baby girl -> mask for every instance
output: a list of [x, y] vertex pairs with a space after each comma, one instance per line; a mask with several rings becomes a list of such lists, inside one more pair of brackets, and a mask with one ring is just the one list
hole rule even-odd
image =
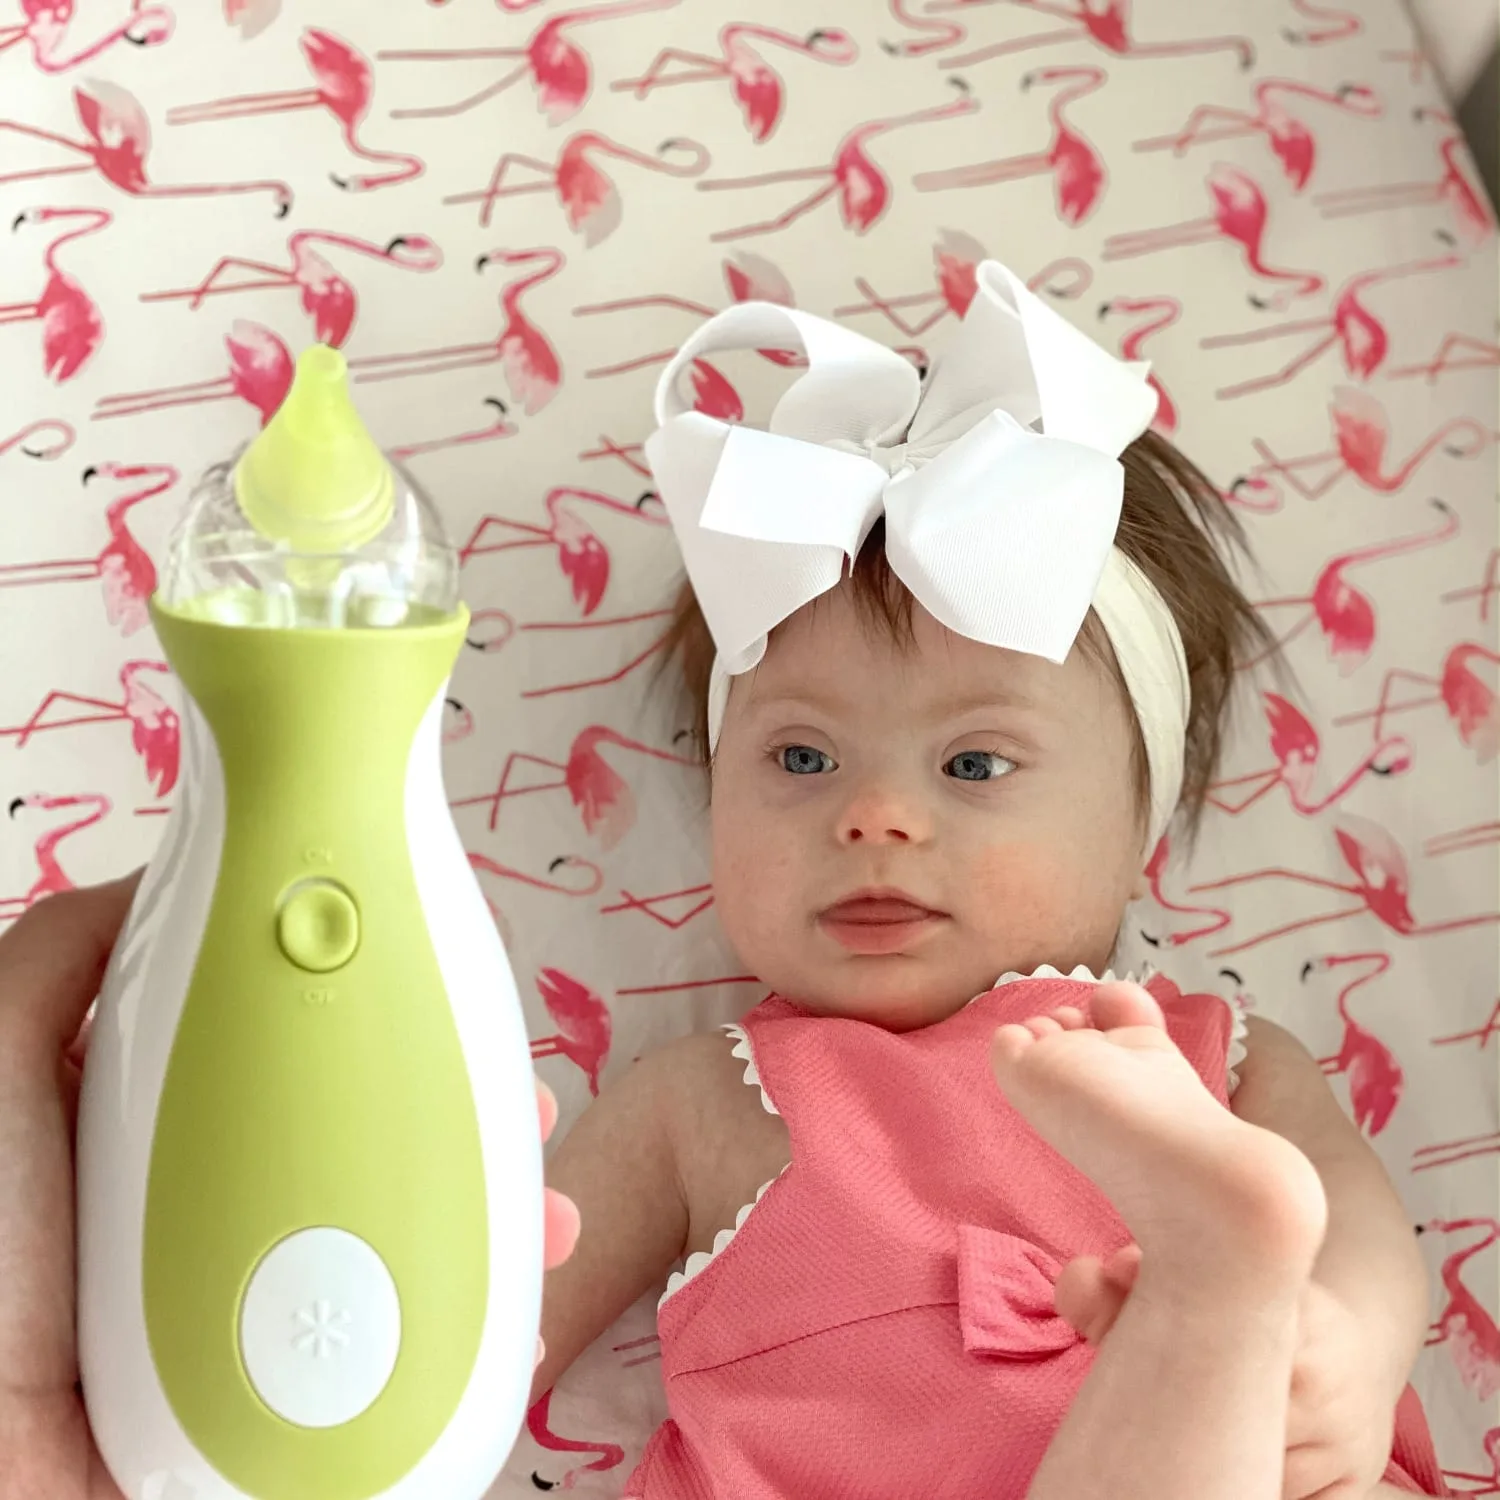
[[[1144, 372], [1101, 351], [1000, 266], [987, 262], [962, 329], [924, 381], [902, 357], [836, 326], [788, 309], [745, 303], [708, 322], [664, 374], [648, 453], [690, 575], [677, 627], [710, 766], [715, 906], [734, 949], [773, 994], [727, 1034], [692, 1037], [639, 1062], [573, 1127], [548, 1176], [581, 1207], [579, 1251], [548, 1279], [538, 1392], [676, 1263], [658, 1318], [669, 1413], [625, 1492], [652, 1499], [1270, 1500], [1444, 1492], [1419, 1407], [1405, 1384], [1427, 1319], [1423, 1269], [1395, 1192], [1305, 1052], [1287, 1033], [1154, 976], [1145, 987], [1107, 974], [1127, 903], [1143, 893], [1143, 868], [1174, 814], [1191, 827], [1213, 774], [1235, 663], [1265, 637], [1215, 546], [1235, 531], [1212, 487], [1148, 427], [1157, 401]], [[789, 348], [801, 368], [763, 432], [690, 412], [678, 381], [702, 353]]]

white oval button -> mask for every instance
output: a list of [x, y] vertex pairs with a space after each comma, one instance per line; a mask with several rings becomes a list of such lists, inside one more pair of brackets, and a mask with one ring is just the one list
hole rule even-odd
[[400, 1347], [401, 1315], [396, 1285], [380, 1256], [365, 1242], [347, 1231], [324, 1227], [300, 1231], [279, 1242], [260, 1262], [248, 1285], [241, 1308], [240, 1331], [241, 1354], [248, 1377], [264, 1403], [285, 1420], [305, 1428], [331, 1428], [352, 1420], [370, 1407], [390, 1380]]

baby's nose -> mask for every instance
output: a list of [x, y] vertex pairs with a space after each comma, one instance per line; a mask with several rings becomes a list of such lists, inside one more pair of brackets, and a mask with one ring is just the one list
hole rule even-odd
[[932, 831], [930, 817], [919, 798], [903, 794], [896, 789], [873, 786], [863, 790], [846, 805], [839, 819], [838, 838], [841, 844], [865, 843], [880, 844], [921, 843], [930, 839]]

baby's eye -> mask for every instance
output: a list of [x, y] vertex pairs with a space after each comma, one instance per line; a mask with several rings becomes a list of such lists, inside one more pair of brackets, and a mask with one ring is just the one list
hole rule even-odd
[[791, 745], [780, 749], [778, 757], [781, 767], [793, 775], [815, 775], [837, 769], [837, 763], [824, 752], [806, 745]]
[[970, 749], [955, 756], [944, 766], [945, 773], [959, 780], [972, 781], [985, 781], [998, 778], [1015, 769], [1015, 763], [997, 753]]

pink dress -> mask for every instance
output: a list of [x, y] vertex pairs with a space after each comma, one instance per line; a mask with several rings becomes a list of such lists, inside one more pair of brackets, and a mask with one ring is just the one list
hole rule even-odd
[[[1005, 983], [939, 1024], [900, 1036], [859, 1021], [809, 1016], [781, 998], [771, 998], [747, 1016], [737, 1052], [790, 1133], [791, 1162], [707, 1256], [696, 1256], [669, 1288], [658, 1318], [670, 1418], [654, 1435], [624, 1494], [644, 1500], [877, 1500], [881, 1497], [1020, 1500], [1092, 1359], [1091, 1351], [1053, 1310], [1053, 1283], [1063, 1263], [1080, 1254], [1109, 1255], [1131, 1238], [1103, 1194], [1032, 1132], [996, 1089], [988, 1064], [989, 1039], [998, 1025], [1086, 1001], [1092, 986], [1050, 977]], [[1231, 1011], [1218, 996], [1184, 996], [1160, 977], [1150, 981], [1174, 1040], [1220, 1103], [1226, 1103]], [[1444, 1494], [1418, 1407], [1419, 1451], [1407, 1459], [1433, 1483], [1425, 1489], [1395, 1469], [1388, 1477], [1419, 1493]]]

